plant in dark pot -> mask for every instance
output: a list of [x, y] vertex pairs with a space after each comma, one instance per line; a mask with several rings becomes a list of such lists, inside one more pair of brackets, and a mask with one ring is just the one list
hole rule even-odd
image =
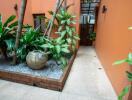
[[5, 22], [4, 24], [2, 21], [2, 15], [0, 15], [0, 52], [5, 59], [7, 59], [7, 50], [10, 50], [14, 48], [15, 40], [15, 35], [18, 23], [18, 21], [14, 21], [16, 17], [16, 16], [13, 15], [8, 18]]
[[[131, 92], [132, 92], [131, 85], [127, 86], [126, 86], [122, 91], [118, 97], [118, 100], [123, 100], [124, 96], [128, 94], [129, 93], [129, 95], [128, 100], [132, 100], [132, 93]], [[123, 59], [124, 60], [119, 60], [113, 63], [115, 64], [112, 65], [119, 65], [117, 64], [128, 63], [131, 67], [132, 63], [132, 53], [129, 53], [127, 58]], [[130, 82], [132, 82], [132, 73], [128, 71], [126, 71], [127, 77]], [[130, 90], [131, 88], [131, 91]], [[129, 92], [129, 91], [130, 91], [130, 92]]]
[[91, 34], [90, 32], [88, 39], [92, 41], [92, 45], [95, 46], [96, 34], [96, 32], [92, 32]]

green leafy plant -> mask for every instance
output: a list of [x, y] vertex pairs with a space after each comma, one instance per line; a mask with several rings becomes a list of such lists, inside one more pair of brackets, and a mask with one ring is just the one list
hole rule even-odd
[[57, 61], [61, 61], [60, 62], [62, 66], [63, 69], [67, 64], [67, 59], [65, 55], [64, 54], [70, 53], [69, 49], [68, 48], [69, 46], [66, 42], [65, 44], [65, 40], [64, 40], [59, 37], [60, 38], [53, 39], [49, 39], [45, 38], [46, 42], [47, 40], [46, 44], [41, 45], [41, 47], [45, 49], [45, 48], [48, 49], [48, 53], [51, 54], [53, 59]]
[[76, 17], [70, 14], [65, 10], [64, 9], [60, 9], [60, 11], [56, 16], [57, 19], [59, 24], [57, 25], [59, 25], [58, 32], [55, 33], [59, 34], [60, 37], [65, 40], [65, 42], [69, 44], [72, 49], [70, 50], [75, 51], [77, 40], [79, 40], [80, 39], [76, 32], [76, 30], [74, 26], [75, 23], [76, 25], [76, 21], [73, 19]]
[[[132, 65], [132, 53], [129, 53], [127, 58], [123, 59], [124, 60], [119, 60], [113, 63], [113, 65], [119, 65], [117, 64], [127, 63], [131, 65]], [[118, 97], [118, 100], [123, 100], [124, 96], [128, 94], [130, 90], [131, 86], [126, 86], [122, 91]], [[132, 82], [132, 73], [128, 71], [126, 71], [127, 76], [129, 81]]]
[[21, 61], [25, 61], [26, 57], [28, 53], [29, 52], [35, 50], [41, 50], [43, 49], [39, 46], [43, 44], [44, 44], [45, 41], [39, 30], [39, 28], [35, 29], [31, 28], [30, 28], [26, 29], [26, 30], [22, 35], [20, 38], [20, 42], [19, 47], [17, 50], [17, 56], [19, 60], [19, 61], [23, 62]]
[[15, 40], [15, 36], [18, 23], [18, 21], [14, 21], [16, 17], [15, 15], [10, 16], [5, 22], [4, 24], [2, 20], [2, 15], [0, 15], [0, 48], [8, 48], [6, 49], [10, 50], [14, 48]]
[[88, 40], [95, 41], [96, 37], [96, 32], [92, 32], [93, 33], [90, 33], [88, 38], [90, 39]]

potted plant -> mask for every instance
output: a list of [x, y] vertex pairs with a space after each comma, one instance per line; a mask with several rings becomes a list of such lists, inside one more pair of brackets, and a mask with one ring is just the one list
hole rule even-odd
[[95, 46], [96, 34], [96, 32], [91, 32], [93, 33], [90, 33], [88, 38], [90, 38], [88, 39], [92, 41], [92, 45]]
[[[132, 90], [131, 85], [127, 86], [122, 90], [122, 91], [118, 97], [118, 100], [123, 100], [124, 96], [128, 94], [129, 91], [129, 95], [128, 100], [132, 100], [132, 92], [131, 94]], [[132, 65], [132, 53], [129, 53], [127, 58], [123, 59], [124, 60], [119, 60], [113, 63], [115, 64], [112, 65], [116, 65], [124, 63], [129, 63], [127, 64]], [[132, 82], [132, 73], [128, 71], [126, 71], [127, 77], [130, 82]], [[131, 90], [130, 91], [130, 89], [131, 89]]]

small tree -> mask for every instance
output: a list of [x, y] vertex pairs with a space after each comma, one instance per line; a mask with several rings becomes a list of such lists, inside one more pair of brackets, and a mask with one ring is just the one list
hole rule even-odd
[[27, 0], [22, 0], [20, 11], [18, 23], [18, 27], [16, 36], [16, 40], [14, 53], [13, 64], [16, 64], [17, 62], [17, 57], [16, 52], [18, 48], [19, 44], [19, 39], [21, 35], [22, 29], [24, 18], [26, 8]]

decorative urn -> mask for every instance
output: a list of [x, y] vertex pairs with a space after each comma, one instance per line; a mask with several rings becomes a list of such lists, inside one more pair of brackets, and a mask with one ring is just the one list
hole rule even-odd
[[44, 68], [45, 65], [48, 59], [48, 58], [47, 54], [41, 51], [37, 50], [29, 52], [27, 56], [26, 57], [26, 61], [28, 66], [33, 69], [40, 69]]

